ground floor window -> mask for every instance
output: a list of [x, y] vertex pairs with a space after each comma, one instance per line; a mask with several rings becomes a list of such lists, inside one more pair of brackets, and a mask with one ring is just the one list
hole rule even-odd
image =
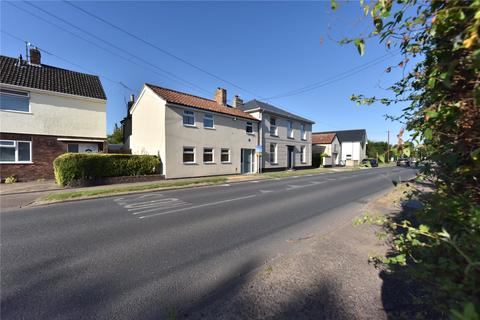
[[299, 151], [301, 151], [300, 156], [301, 154], [301, 163], [306, 163], [306, 148], [305, 146], [301, 146], [301, 150]]
[[229, 163], [230, 161], [230, 149], [226, 148], [222, 148], [221, 151], [221, 162], [224, 163]]
[[98, 144], [84, 143], [69, 143], [67, 147], [67, 152], [77, 153], [81, 152], [82, 154], [83, 152], [90, 153], [95, 153], [99, 152]]
[[0, 140], [0, 163], [28, 163], [32, 161], [32, 150], [31, 145], [32, 147], [31, 141], [26, 141], [4, 140]]
[[195, 148], [193, 147], [184, 147], [183, 150], [183, 162], [186, 163], [195, 163]]
[[214, 163], [214, 152], [213, 148], [204, 148], [203, 155], [203, 162], [206, 163]]
[[270, 163], [276, 164], [277, 162], [277, 144], [273, 143], [271, 143], [270, 146]]

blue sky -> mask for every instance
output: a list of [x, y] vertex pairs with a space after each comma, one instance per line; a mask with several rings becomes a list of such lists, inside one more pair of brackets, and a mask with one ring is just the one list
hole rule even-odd
[[[111, 22], [171, 53], [229, 82], [223, 82], [151, 47], [87, 15], [63, 2], [34, 2], [43, 12], [23, 2], [8, 3], [1, 1], [1, 29], [55, 55], [42, 54], [42, 63], [69, 69], [100, 75], [108, 98], [107, 109], [108, 132], [126, 115], [125, 102], [132, 93], [137, 95], [145, 82], [211, 98], [217, 86], [226, 88], [229, 99], [237, 94], [245, 100], [271, 97], [326, 80], [385, 55], [385, 61], [368, 66], [355, 74], [347, 73], [338, 81], [329, 82], [310, 91], [297, 95], [268, 100], [272, 104], [316, 121], [314, 131], [366, 128], [371, 140], [386, 140], [386, 131], [390, 129], [392, 138], [402, 125], [385, 120], [384, 114], [398, 115], [403, 106], [357, 106], [348, 99], [352, 93], [380, 96], [389, 95], [385, 88], [402, 75], [397, 68], [387, 75], [384, 68], [401, 60], [399, 56], [388, 57], [384, 46], [372, 41], [367, 42], [366, 54], [361, 58], [353, 46], [341, 46], [336, 42], [344, 37], [368, 33], [371, 23], [363, 17], [359, 4], [354, 1], [341, 3], [336, 13], [329, 8], [329, 2], [100, 2], [75, 2], [74, 4]], [[26, 50], [23, 42], [1, 33], [1, 54], [15, 57]], [[85, 33], [45, 13], [53, 14], [89, 33]], [[81, 36], [83, 40], [66, 32], [62, 28]], [[166, 71], [179, 78], [173, 78], [162, 71]]]

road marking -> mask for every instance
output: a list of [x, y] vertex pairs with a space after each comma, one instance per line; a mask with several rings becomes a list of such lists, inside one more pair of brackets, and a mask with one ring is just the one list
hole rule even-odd
[[157, 207], [150, 209], [141, 211], [133, 212], [134, 215], [143, 214], [149, 212], [157, 211], [162, 210], [175, 208], [176, 207], [187, 206], [191, 203], [188, 203], [183, 201], [179, 201], [177, 202], [173, 202], [167, 205], [161, 206], [162, 207]]
[[241, 200], [256, 197], [256, 195], [251, 195], [247, 196], [241, 197], [236, 198], [223, 200], [215, 202], [207, 203], [194, 206], [187, 207], [185, 208], [181, 208], [164, 212], [138, 217], [141, 219], [152, 217], [160, 215], [163, 215], [171, 213], [183, 211], [200, 208], [203, 207], [212, 206], [225, 203]]
[[259, 190], [262, 194], [269, 193], [273, 192], [273, 190]]

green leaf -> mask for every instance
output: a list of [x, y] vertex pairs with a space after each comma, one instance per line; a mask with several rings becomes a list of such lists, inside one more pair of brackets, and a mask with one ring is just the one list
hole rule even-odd
[[354, 42], [360, 55], [363, 56], [365, 51], [365, 45], [364, 40], [359, 38], [360, 39], [355, 39], [355, 41]]
[[428, 87], [430, 88], [434, 88], [436, 83], [436, 79], [434, 77], [430, 77], [428, 81]]
[[331, 9], [335, 11], [336, 10], [338, 6], [336, 0], [331, 0]]
[[405, 148], [403, 149], [403, 153], [406, 157], [410, 157], [411, 153], [411, 152], [410, 148]]
[[427, 140], [431, 140], [432, 138], [432, 130], [429, 128], [427, 128], [423, 133], [424, 138]]
[[419, 227], [420, 232], [424, 233], [428, 233], [429, 231], [429, 227], [426, 225], [421, 224]]

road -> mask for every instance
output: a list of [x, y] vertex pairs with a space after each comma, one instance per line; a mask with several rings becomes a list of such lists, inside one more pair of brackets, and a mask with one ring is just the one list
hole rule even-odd
[[358, 214], [362, 204], [368, 199], [393, 187], [392, 180], [413, 178], [415, 170], [406, 168], [376, 168], [376, 169], [245, 182], [225, 185], [147, 193], [72, 202], [1, 213], [1, 319], [161, 319], [191, 311], [210, 302], [227, 290], [233, 290], [238, 277], [249, 273], [287, 250], [294, 250], [298, 242], [288, 240], [329, 232]]

